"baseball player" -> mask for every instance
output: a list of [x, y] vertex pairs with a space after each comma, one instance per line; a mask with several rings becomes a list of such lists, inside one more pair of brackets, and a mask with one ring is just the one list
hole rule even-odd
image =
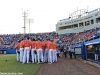
[[22, 41], [20, 43], [20, 62], [24, 61], [23, 60], [23, 56], [24, 50], [24, 40], [22, 38]]
[[48, 54], [48, 63], [51, 64], [52, 62], [52, 48], [53, 50], [52, 45], [52, 43], [49, 39], [47, 42]]
[[33, 39], [31, 45], [32, 48], [31, 53], [32, 59], [32, 63], [36, 63], [37, 61], [37, 54], [36, 47], [36, 43], [35, 39]]
[[24, 41], [24, 50], [23, 61], [23, 65], [25, 63], [29, 63], [29, 56], [30, 52], [31, 42], [28, 36]]
[[53, 43], [53, 62], [57, 62], [57, 44], [53, 41], [52, 45]]
[[15, 47], [16, 51], [16, 57], [17, 61], [20, 61], [20, 51], [19, 51], [20, 49], [20, 45], [19, 40]]
[[42, 45], [42, 41], [41, 43], [40, 38], [37, 42], [36, 40], [36, 44], [37, 54], [38, 63], [40, 63], [40, 59], [43, 63], [43, 54]]

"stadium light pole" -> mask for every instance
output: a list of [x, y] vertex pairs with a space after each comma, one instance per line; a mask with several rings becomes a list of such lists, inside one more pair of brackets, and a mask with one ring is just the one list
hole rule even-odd
[[31, 19], [29, 19], [29, 35], [30, 33], [30, 27]]
[[29, 35], [31, 32], [31, 28], [30, 24], [33, 23], [33, 19], [29, 18], [28, 20], [29, 24]]
[[22, 27], [24, 30], [24, 35], [26, 32], [26, 22], [27, 14], [25, 10], [23, 14], [24, 22], [24, 27]]

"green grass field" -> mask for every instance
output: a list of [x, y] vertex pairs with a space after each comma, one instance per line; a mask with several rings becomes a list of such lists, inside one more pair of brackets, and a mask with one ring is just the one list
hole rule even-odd
[[[41, 64], [31, 64], [33, 63], [27, 64], [23, 64], [19, 62], [16, 61], [16, 55], [0, 55], [0, 73], [14, 73], [16, 74], [10, 74], [13, 75], [36, 75], [36, 74], [39, 70], [41, 66]], [[6, 62], [6, 60], [7, 60], [7, 61]], [[1, 75], [2, 74], [0, 74], [0, 75]]]

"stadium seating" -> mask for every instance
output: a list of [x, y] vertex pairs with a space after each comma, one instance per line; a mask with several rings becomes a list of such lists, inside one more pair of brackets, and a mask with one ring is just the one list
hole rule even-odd
[[7, 35], [9, 34], [5, 35], [0, 35], [0, 48], [2, 49], [6, 48], [9, 49], [13, 49], [14, 48], [17, 41], [23, 39], [28, 36], [33, 39], [33, 38], [36, 39], [43, 39], [41, 40], [48, 39], [53, 39], [57, 40], [58, 46], [62, 44], [63, 43], [68, 44], [66, 45], [74, 44], [89, 40], [97, 38], [100, 38], [100, 28], [97, 28], [93, 29], [86, 31], [78, 33], [63, 34], [59, 35], [55, 32], [44, 33], [40, 33], [34, 34], [35, 33], [31, 34], [33, 33], [29, 34], [11, 34]]

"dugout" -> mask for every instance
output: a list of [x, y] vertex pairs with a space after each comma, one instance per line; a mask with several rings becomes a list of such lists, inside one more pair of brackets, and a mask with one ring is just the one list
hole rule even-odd
[[81, 43], [75, 44], [74, 48], [75, 50], [75, 54], [82, 58], [82, 59], [86, 60], [87, 58], [87, 52], [86, 47], [84, 43], [85, 42]]
[[[84, 43], [85, 45], [85, 46], [87, 53], [87, 59], [95, 60], [93, 59], [95, 59], [94, 54], [96, 48], [100, 49], [100, 38], [92, 40], [91, 40]], [[100, 51], [99, 53], [99, 61], [100, 59]]]
[[77, 43], [79, 44], [75, 44], [74, 48], [75, 52], [76, 55], [81, 57], [82, 52], [81, 49], [82, 51], [81, 46], [82, 46], [81, 43]]

